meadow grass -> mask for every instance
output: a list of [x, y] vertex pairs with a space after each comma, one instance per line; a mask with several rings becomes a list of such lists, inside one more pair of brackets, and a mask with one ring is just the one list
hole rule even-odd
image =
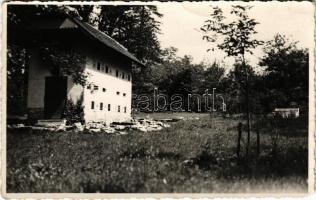
[[[185, 192], [194, 193], [198, 192], [219, 193], [227, 192], [231, 193], [238, 192], [307, 192], [307, 172], [308, 166], [307, 157], [308, 147], [307, 126], [294, 126], [290, 129], [280, 129], [277, 141], [272, 137], [275, 133], [273, 128], [267, 124], [260, 129], [261, 135], [261, 147], [260, 156], [256, 156], [256, 136], [254, 131], [251, 135], [251, 150], [250, 155], [246, 160], [245, 155], [246, 132], [243, 132], [242, 143], [242, 158], [236, 159], [237, 125], [240, 119], [218, 117], [210, 119], [209, 115], [199, 115], [199, 120], [188, 120], [172, 123], [171, 127], [155, 132], [144, 133], [137, 131], [130, 131], [128, 135], [123, 135], [99, 133], [52, 132], [16, 130], [7, 132], [7, 192], [144, 192]], [[299, 122], [300, 118], [295, 121], [288, 120], [290, 123]]]

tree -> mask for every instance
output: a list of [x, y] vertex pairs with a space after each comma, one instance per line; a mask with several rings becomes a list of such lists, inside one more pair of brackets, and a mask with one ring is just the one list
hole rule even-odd
[[[207, 88], [210, 93], [212, 92], [212, 88], [223, 89], [222, 84], [222, 80], [224, 79], [225, 69], [221, 67], [218, 63], [208, 63], [202, 62], [198, 64], [194, 64], [191, 56], [185, 55], [182, 57], [177, 56], [177, 49], [173, 47], [162, 49], [162, 62], [156, 65], [150, 67], [150, 73], [149, 77], [153, 87], [157, 87], [161, 93], [168, 95], [170, 97], [175, 94], [185, 97], [183, 104], [183, 109], [187, 110], [196, 111], [205, 111], [205, 104], [206, 102], [203, 96]], [[189, 94], [195, 95], [190, 99], [190, 102], [186, 101]], [[196, 97], [200, 95], [199, 102]], [[190, 104], [190, 110], [186, 105]], [[220, 103], [219, 101], [214, 103]]]
[[227, 101], [228, 106], [229, 104], [229, 109], [228, 109], [230, 113], [243, 113], [247, 112], [247, 103], [245, 100], [245, 98], [247, 94], [246, 85], [249, 84], [249, 80], [248, 83], [247, 82], [247, 77], [248, 75], [248, 80], [253, 78], [254, 76], [254, 72], [250, 65], [246, 64], [246, 66], [239, 62], [238, 62], [234, 64], [234, 68], [230, 71], [229, 72], [224, 82], [225, 88], [225, 90], [228, 96]]
[[160, 22], [156, 19], [162, 17], [162, 14], [159, 13], [156, 6], [112, 6], [106, 5], [101, 7], [99, 26], [99, 30], [102, 31], [119, 42], [125, 47], [134, 55], [140, 60], [146, 64], [151, 63], [158, 60], [161, 53], [160, 45], [158, 40], [157, 35], [160, 31]]
[[[247, 6], [243, 6], [237, 5], [232, 7], [230, 14], [232, 15], [233, 21], [227, 22], [226, 18], [223, 14], [222, 9], [218, 7], [214, 7], [210, 16], [210, 19], [206, 20], [201, 30], [207, 34], [202, 38], [209, 42], [217, 42], [217, 48], [224, 51], [227, 55], [235, 57], [237, 61], [241, 62], [242, 66], [244, 66], [246, 70], [245, 85], [246, 91], [245, 99], [246, 103], [247, 112], [247, 155], [249, 151], [250, 141], [250, 113], [249, 96], [248, 71], [246, 65], [246, 58], [245, 60], [246, 53], [253, 54], [251, 51], [263, 42], [252, 38], [253, 35], [257, 33], [255, 30], [256, 25], [260, 23], [250, 18], [247, 12], [253, 7]], [[223, 41], [219, 41], [218, 34], [224, 38]]]
[[[204, 82], [205, 89], [211, 89], [214, 87], [222, 89], [225, 89], [223, 88], [222, 87], [222, 82], [224, 78], [225, 74], [225, 70], [222, 66], [221, 68], [219, 64], [220, 63], [214, 62], [208, 66], [206, 66], [205, 73], [205, 78]], [[202, 63], [202, 65], [208, 65], [203, 63]]]
[[309, 58], [307, 49], [301, 49], [297, 47], [297, 42], [290, 41], [289, 39], [282, 35], [276, 34], [273, 39], [267, 42], [264, 48], [264, 52], [265, 54], [258, 64], [263, 67], [266, 74], [265, 79], [268, 96], [267, 102], [270, 103], [267, 105], [269, 110], [272, 110], [273, 108], [283, 106], [290, 107], [294, 104], [307, 112], [308, 98], [308, 62]]

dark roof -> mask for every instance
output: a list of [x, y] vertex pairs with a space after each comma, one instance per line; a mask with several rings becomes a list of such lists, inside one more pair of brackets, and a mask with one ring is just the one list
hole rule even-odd
[[130, 59], [135, 62], [143, 66], [145, 65], [142, 63], [134, 56], [123, 46], [115, 40], [109, 36], [102, 32], [94, 28], [94, 27], [87, 23], [75, 18], [71, 18], [77, 25], [91, 36], [103, 44], [112, 49], [113, 49], [119, 53], [122, 54]]

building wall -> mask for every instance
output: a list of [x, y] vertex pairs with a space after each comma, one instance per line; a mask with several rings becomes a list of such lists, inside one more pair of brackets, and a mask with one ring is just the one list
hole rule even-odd
[[[86, 68], [86, 73], [89, 73], [88, 80], [89, 85], [84, 88], [85, 119], [87, 122], [92, 121], [103, 121], [108, 124], [114, 121], [118, 122], [130, 120], [131, 116], [132, 83], [131, 70], [129, 64], [116, 59], [112, 61], [110, 57], [103, 57], [99, 56], [94, 53], [90, 53], [90, 56], [87, 57]], [[118, 77], [116, 77], [116, 70], [118, 70]], [[92, 108], [92, 102], [94, 102], [94, 108]], [[106, 67], [108, 67], [108, 71], [106, 74]], [[109, 111], [108, 106], [111, 106]], [[124, 73], [124, 79], [122, 78]], [[103, 103], [103, 109], [102, 106]]]
[[[44, 108], [45, 86], [45, 77], [52, 76], [49, 63], [42, 60], [39, 53], [39, 49], [34, 47], [35, 48], [30, 49], [30, 59], [29, 70], [28, 87], [27, 106], [30, 118], [38, 118], [36, 119], [44, 118]], [[75, 104], [83, 93], [83, 86], [76, 84], [74, 84], [71, 77], [68, 77], [67, 86], [67, 98], [72, 99]]]
[[[83, 52], [87, 56], [85, 66], [85, 71], [88, 75], [88, 79], [87, 82], [91, 84], [84, 87], [73, 83], [72, 79], [68, 76], [67, 89], [67, 98], [72, 99], [75, 104], [83, 94], [84, 116], [86, 121], [100, 121], [105, 122], [108, 124], [114, 121], [120, 122], [129, 120], [131, 117], [132, 82], [131, 69], [131, 63], [123, 59], [117, 58], [103, 52], [94, 52], [90, 49]], [[27, 105], [29, 112], [29, 118], [44, 118], [45, 77], [52, 76], [49, 64], [42, 60], [37, 48], [33, 48], [31, 51], [29, 75], [28, 92]], [[82, 49], [87, 45], [80, 46], [79, 44], [78, 49]], [[92, 100], [94, 103], [94, 109], [91, 108]], [[116, 77], [116, 70], [118, 70], [118, 77]], [[106, 73], [106, 65], [108, 68], [108, 73]], [[103, 108], [101, 111], [101, 102], [103, 104]], [[110, 110], [107, 109], [110, 104]], [[95, 85], [98, 89], [96, 90]]]
[[45, 85], [45, 77], [47, 76], [51, 76], [51, 73], [50, 73], [48, 64], [44, 63], [40, 57], [38, 48], [32, 48], [31, 47], [30, 52], [29, 74], [28, 83], [28, 87], [27, 106], [29, 113], [29, 117], [32, 118], [43, 118], [44, 116], [44, 105]]

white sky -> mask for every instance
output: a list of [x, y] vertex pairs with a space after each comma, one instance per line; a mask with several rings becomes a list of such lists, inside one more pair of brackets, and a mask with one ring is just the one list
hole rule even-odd
[[[205, 51], [212, 45], [201, 38], [203, 34], [199, 30], [211, 12], [210, 5], [217, 5], [223, 9], [224, 13], [230, 10], [232, 2], [198, 2], [196, 3], [188, 2], [186, 3], [162, 3], [157, 6], [159, 11], [164, 15], [160, 20], [162, 22], [161, 29], [162, 34], [158, 36], [163, 48], [173, 46], [179, 49], [178, 56], [188, 55], [192, 55], [194, 63], [198, 63], [204, 60], [212, 62], [213, 60], [222, 61], [225, 54], [219, 51], [211, 52]], [[291, 2], [258, 2], [250, 4], [254, 6], [250, 11], [249, 15], [254, 18], [260, 23], [256, 28], [258, 33], [255, 38], [266, 41], [272, 39], [277, 32], [285, 35], [296, 41], [299, 41], [299, 46], [309, 48], [313, 47], [314, 7], [312, 3], [306, 2], [301, 3]], [[255, 66], [258, 61], [258, 57], [262, 56], [262, 51], [259, 47], [254, 56], [248, 56], [248, 60]], [[225, 59], [225, 62], [229, 65], [231, 59]], [[233, 4], [243, 4], [241, 1]]]

